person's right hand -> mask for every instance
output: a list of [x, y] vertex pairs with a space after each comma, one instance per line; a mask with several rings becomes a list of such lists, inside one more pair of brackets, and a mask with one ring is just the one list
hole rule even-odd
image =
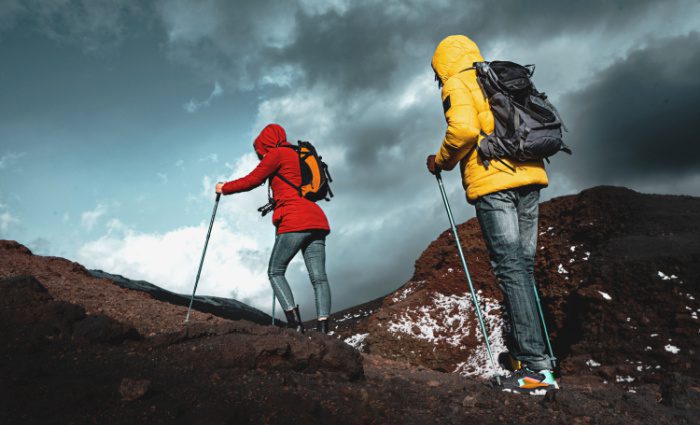
[[222, 188], [224, 184], [223, 182], [219, 182], [216, 184], [215, 191], [217, 194], [221, 194], [222, 192]]
[[426, 165], [428, 169], [428, 170], [431, 174], [435, 175], [440, 173], [441, 169], [435, 162], [436, 155], [429, 155], [426, 160]]

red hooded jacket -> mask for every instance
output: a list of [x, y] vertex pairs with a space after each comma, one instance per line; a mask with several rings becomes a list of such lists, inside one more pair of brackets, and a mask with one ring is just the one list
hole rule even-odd
[[[295, 185], [301, 185], [301, 174], [298, 154], [286, 140], [285, 130], [277, 124], [268, 124], [254, 141], [254, 149], [262, 159], [258, 166], [247, 176], [225, 183], [222, 189], [224, 195], [252, 190], [265, 182], [268, 178], [276, 173], [283, 176]], [[330, 231], [328, 221], [323, 211], [316, 203], [300, 196], [298, 191], [278, 177], [273, 177], [271, 183], [273, 198], [276, 202], [272, 220], [277, 229], [277, 234], [315, 230], [321, 230]]]

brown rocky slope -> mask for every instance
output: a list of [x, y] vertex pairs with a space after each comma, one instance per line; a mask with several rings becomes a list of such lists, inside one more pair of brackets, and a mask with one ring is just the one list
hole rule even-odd
[[[510, 423], [533, 421], [544, 423], [693, 423], [700, 412], [700, 381], [697, 375], [697, 324], [690, 310], [697, 287], [697, 251], [687, 223], [697, 219], [698, 199], [683, 197], [650, 197], [618, 189], [601, 188], [546, 203], [542, 208], [542, 250], [538, 262], [544, 304], [551, 323], [553, 338], [563, 363], [563, 389], [540, 397], [519, 396], [492, 389], [480, 378], [438, 371], [460, 368], [460, 372], [479, 374], [478, 339], [464, 330], [473, 326], [453, 245], [445, 232], [417, 262], [415, 278], [393, 295], [342, 315], [348, 317], [336, 331], [359, 346], [363, 342], [368, 353], [362, 354], [337, 339], [314, 334], [299, 335], [288, 330], [196, 312], [188, 326], [182, 325], [185, 309], [91, 276], [82, 266], [62, 259], [35, 256], [18, 243], [0, 240], [0, 287], [0, 423], [417, 423]], [[498, 292], [487, 287], [488, 269], [473, 221], [459, 227], [484, 297], [492, 297], [491, 326], [498, 325]], [[593, 231], [581, 231], [581, 219], [594, 217], [607, 218]], [[655, 250], [637, 250], [636, 238], [652, 238]], [[623, 300], [634, 283], [636, 298], [613, 307], [612, 301]], [[639, 342], [652, 344], [650, 351], [635, 350]], [[654, 225], [634, 211], [651, 214]], [[546, 276], [559, 277], [555, 285], [546, 283]], [[433, 355], [423, 346], [432, 337]], [[454, 347], [455, 341], [468, 345], [464, 351]], [[387, 332], [390, 322], [403, 325]], [[559, 263], [568, 271], [558, 276]], [[637, 365], [639, 352], [647, 356]], [[602, 366], [585, 365], [591, 359]], [[673, 242], [663, 247], [664, 237]]]

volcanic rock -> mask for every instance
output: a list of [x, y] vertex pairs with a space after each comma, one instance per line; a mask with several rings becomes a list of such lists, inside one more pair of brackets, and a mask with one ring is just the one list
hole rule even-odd
[[146, 395], [150, 388], [151, 384], [150, 380], [144, 379], [140, 379], [124, 378], [121, 382], [119, 387], [119, 391], [121, 395], [123, 400], [128, 401], [134, 401], [142, 398]]
[[[490, 370], [452, 238], [446, 230], [417, 261], [414, 277], [393, 294], [335, 314], [334, 336], [304, 333], [194, 311], [189, 324], [182, 324], [186, 308], [137, 288], [94, 277], [80, 265], [60, 258], [36, 256], [17, 242], [0, 241], [0, 279], [0, 310], [0, 423], [172, 423], [367, 424], [482, 423], [635, 423], [668, 424], [697, 423], [699, 408], [697, 287], [700, 199], [642, 194], [619, 188], [597, 188], [542, 204], [536, 273], [554, 347], [562, 362], [561, 390], [548, 392], [544, 397], [509, 394], [485, 382]], [[501, 300], [476, 223], [472, 220], [458, 227], [497, 352], [505, 348]]]
[[[700, 279], [700, 199], [686, 196], [647, 195], [616, 187], [598, 187], [541, 204], [535, 272], [545, 317], [554, 350], [560, 360], [563, 376], [590, 372], [627, 389], [647, 383], [660, 384], [670, 372], [696, 377], [700, 376], [700, 319]], [[337, 321], [347, 318], [335, 331], [349, 342], [361, 337], [363, 351], [436, 370], [485, 377], [493, 374], [452, 233], [448, 228], [432, 242], [416, 262], [414, 275], [406, 284], [382, 299], [372, 301], [371, 314], [358, 314], [369, 307], [364, 305], [332, 317]], [[478, 295], [495, 355], [508, 350], [502, 296], [490, 267], [487, 251], [476, 218], [458, 226], [458, 231]]]

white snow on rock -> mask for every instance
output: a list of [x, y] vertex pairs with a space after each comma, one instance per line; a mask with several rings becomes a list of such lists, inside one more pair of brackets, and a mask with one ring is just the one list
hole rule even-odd
[[586, 365], [587, 365], [592, 368], [601, 366], [601, 364], [592, 359], [590, 359], [586, 361]]
[[674, 345], [668, 344], [664, 346], [664, 349], [668, 352], [673, 353], [671, 354], [676, 354], [680, 352], [680, 349]]
[[392, 299], [393, 302], [397, 302], [402, 301], [407, 298], [410, 294], [414, 292], [414, 288], [412, 286], [408, 286], [402, 290], [394, 297]]
[[[387, 329], [390, 333], [396, 334], [397, 338], [403, 336], [428, 341], [434, 344], [443, 344], [464, 349], [464, 339], [474, 332], [478, 343], [477, 348], [467, 355], [465, 361], [458, 364], [454, 372], [460, 373], [464, 376], [476, 376], [489, 378], [494, 374], [470, 294], [466, 293], [462, 295], [445, 295], [441, 293], [434, 293], [431, 303], [418, 307], [405, 309], [400, 315], [392, 317], [388, 324]], [[500, 310], [500, 304], [495, 300], [481, 296], [479, 299], [482, 313], [494, 358], [499, 352], [507, 351], [502, 333], [503, 329], [503, 321]], [[497, 373], [503, 373], [499, 366]]]
[[609, 301], [613, 299], [612, 298], [609, 294], [605, 293], [607, 292], [597, 291], [604, 299]]
[[571, 246], [570, 249], [571, 252], [575, 252], [576, 248], [576, 246]]
[[364, 348], [364, 342], [369, 333], [357, 333], [359, 334], [352, 335], [352, 336], [345, 339], [344, 342], [356, 349], [360, 351]]
[[591, 253], [590, 255], [590, 252], [586, 251], [585, 254], [586, 255], [583, 259], [583, 260], [588, 261], [590, 257]]
[[676, 275], [673, 275], [669, 276], [662, 272], [663, 271], [658, 271], [658, 276], [665, 281], [678, 279]]
[[621, 376], [617, 375], [616, 378], [616, 382], [620, 383], [623, 382], [630, 383], [634, 381], [636, 379], [630, 376]]
[[560, 274], [568, 274], [568, 271], [564, 268], [562, 264], [559, 264], [557, 271]]

